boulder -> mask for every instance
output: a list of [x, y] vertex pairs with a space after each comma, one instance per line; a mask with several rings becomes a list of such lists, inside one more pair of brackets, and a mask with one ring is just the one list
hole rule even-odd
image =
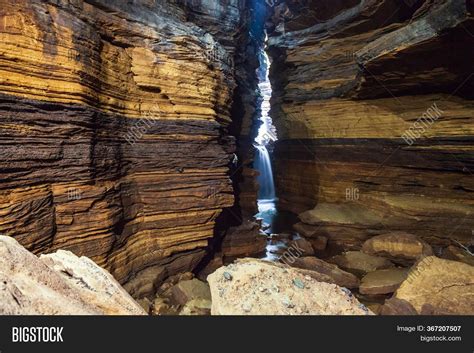
[[360, 250], [363, 242], [367, 240], [375, 228], [382, 228], [384, 219], [381, 215], [369, 209], [358, 203], [352, 202], [345, 203], [319, 203], [314, 209], [303, 212], [299, 216], [301, 222], [293, 227], [302, 235], [309, 238], [314, 238], [318, 236], [326, 238], [328, 243], [333, 247], [344, 250]]
[[474, 267], [461, 262], [441, 259], [434, 256], [430, 256], [422, 259], [411, 269], [406, 280], [401, 285], [393, 297], [410, 303], [419, 314], [435, 314], [474, 315]]
[[418, 313], [409, 302], [396, 298], [391, 298], [386, 300], [379, 310], [379, 315], [417, 315]]
[[152, 315], [172, 315], [177, 313], [177, 310], [169, 304], [169, 302], [167, 298], [163, 298], [158, 296], [154, 300], [151, 307], [151, 311]]
[[308, 238], [316, 237], [319, 226], [317, 226], [306, 224], [302, 222], [299, 222], [293, 225], [293, 229], [303, 237]]
[[161, 295], [165, 297], [170, 297], [171, 295], [171, 290], [175, 285], [181, 281], [183, 281], [190, 280], [194, 278], [194, 274], [191, 272], [183, 272], [169, 277], [162, 283], [156, 292], [159, 295], [157, 296]]
[[147, 298], [146, 297], [144, 298], [138, 299], [137, 302], [145, 311], [145, 312], [150, 313], [151, 309], [152, 309], [152, 305], [151, 301]]
[[367, 273], [382, 269], [393, 267], [393, 265], [388, 259], [381, 257], [367, 254], [360, 251], [349, 251], [331, 258], [330, 262], [335, 264], [342, 269], [346, 271], [354, 274], [361, 277], [367, 274]]
[[460, 248], [459, 247], [450, 245], [445, 249], [443, 253], [443, 257], [447, 259], [452, 260], [463, 262], [472, 266], [474, 266], [474, 256], [469, 253], [464, 249]]
[[298, 250], [302, 255], [303, 256], [309, 256], [314, 255], [314, 250], [312, 244], [307, 240], [303, 238], [293, 240], [288, 247], [292, 247]]
[[267, 236], [260, 231], [260, 222], [256, 222], [252, 219], [246, 219], [238, 226], [229, 228], [224, 237], [222, 244], [222, 251], [224, 258], [234, 258], [246, 256], [254, 256], [265, 253], [267, 242]]
[[362, 247], [362, 251], [371, 255], [377, 255], [389, 258], [391, 261], [404, 265], [410, 265], [412, 264], [422, 257], [432, 255], [433, 253], [431, 246], [416, 236], [415, 235], [403, 232], [392, 232], [372, 237], [365, 242]]
[[318, 237], [308, 238], [308, 240], [311, 244], [315, 252], [316, 251], [321, 251], [326, 249], [328, 241], [328, 238], [323, 236], [316, 236]]
[[13, 238], [0, 235], [0, 314], [7, 315], [146, 315], [146, 313], [107, 271], [101, 268], [88, 258], [84, 257], [79, 257], [68, 251], [61, 251], [47, 255], [43, 255], [39, 258], [25, 249]]
[[183, 306], [193, 299], [202, 299], [211, 300], [209, 285], [197, 279], [192, 279], [179, 282], [171, 288], [171, 299], [173, 304], [182, 305]]
[[357, 288], [359, 285], [359, 279], [354, 275], [342, 270], [335, 265], [324, 261], [315, 257], [302, 257], [295, 259], [291, 266], [302, 269], [309, 270], [308, 275], [319, 281], [337, 284], [337, 285], [348, 288]]
[[210, 315], [211, 313], [211, 308], [212, 304], [211, 300], [205, 299], [194, 299], [186, 303], [186, 304], [182, 309], [179, 314], [180, 315], [194, 316], [199, 315]]
[[346, 289], [333, 284], [318, 281], [307, 275], [306, 271], [288, 267], [280, 264], [254, 259], [241, 259], [232, 264], [219, 269], [207, 278], [210, 285], [212, 298], [212, 315], [373, 315], [367, 308], [363, 305]]
[[222, 254], [219, 253], [214, 256], [205, 266], [205, 267], [201, 269], [197, 275], [197, 276], [200, 280], [205, 281], [208, 275], [212, 273], [220, 267], [224, 265]]
[[386, 269], [374, 271], [369, 273], [361, 279], [361, 283], [359, 289], [360, 293], [370, 295], [374, 295], [387, 294], [395, 292], [402, 282], [407, 278], [408, 269], [394, 268], [392, 269]]
[[375, 225], [380, 224], [383, 220], [381, 216], [370, 209], [364, 208], [360, 204], [354, 203], [319, 203], [314, 209], [306, 211], [300, 214], [299, 217], [302, 222], [308, 225], [334, 224], [343, 225]]

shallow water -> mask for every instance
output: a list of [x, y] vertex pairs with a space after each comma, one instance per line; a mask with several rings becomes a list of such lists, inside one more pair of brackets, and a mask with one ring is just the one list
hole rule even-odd
[[288, 249], [289, 243], [292, 240], [298, 238], [298, 234], [294, 231], [292, 226], [297, 222], [297, 216], [291, 212], [283, 211], [279, 211], [276, 206], [276, 199], [264, 199], [258, 201], [259, 212], [256, 216], [256, 218], [262, 219], [262, 228], [268, 237], [266, 253], [262, 258], [266, 260], [277, 261], [284, 252]]

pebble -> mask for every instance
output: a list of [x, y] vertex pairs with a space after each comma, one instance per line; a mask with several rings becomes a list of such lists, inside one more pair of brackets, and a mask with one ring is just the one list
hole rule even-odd
[[352, 293], [350, 290], [344, 287], [341, 288], [344, 293], [350, 297], [352, 297], [353, 294]]
[[294, 279], [293, 278], [293, 283], [297, 288], [304, 289], [305, 287], [304, 283], [298, 278]]
[[284, 298], [282, 301], [283, 305], [288, 308], [294, 308], [295, 306], [288, 298]]
[[263, 287], [259, 287], [259, 291], [262, 292], [266, 291], [267, 290]]
[[367, 313], [369, 312], [368, 308], [363, 304], [359, 304], [359, 306], [358, 304], [359, 308], [363, 310]]
[[223, 275], [226, 280], [231, 281], [233, 278], [233, 276], [228, 272], [224, 272]]
[[313, 278], [308, 275], [304, 275], [306, 276], [304, 278], [309, 281], [313, 280], [311, 279]]
[[245, 304], [242, 304], [242, 309], [246, 312], [250, 312], [252, 308], [253, 307], [249, 304], [247, 303], [243, 303]]

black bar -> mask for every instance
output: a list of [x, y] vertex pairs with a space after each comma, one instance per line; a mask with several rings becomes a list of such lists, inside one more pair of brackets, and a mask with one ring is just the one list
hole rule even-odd
[[[360, 353], [372, 352], [383, 353], [391, 352], [412, 353], [429, 352], [470, 353], [474, 352], [474, 316], [418, 316], [402, 317], [396, 316], [354, 317], [317, 316], [313, 317], [139, 317], [9, 317], [0, 317], [0, 353], [33, 352], [167, 352], [181, 352], [188, 347], [196, 352], [230, 351], [245, 352], [255, 352], [258, 348], [264, 352], [295, 352], [299, 351], [329, 353], [349, 352]], [[64, 343], [12, 343], [12, 327], [63, 327], [62, 336]], [[421, 335], [432, 337], [461, 337], [462, 341], [451, 341], [423, 342], [419, 339]], [[416, 327], [414, 332], [400, 331], [399, 327]], [[444, 330], [447, 325], [454, 331], [427, 331], [435, 328]], [[424, 332], [415, 331], [418, 326], [424, 326]]]

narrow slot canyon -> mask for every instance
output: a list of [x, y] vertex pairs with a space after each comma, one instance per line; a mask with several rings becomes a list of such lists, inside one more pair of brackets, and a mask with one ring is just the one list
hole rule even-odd
[[474, 315], [474, 123], [474, 37], [473, 2], [468, 0], [134, 0], [0, 0], [0, 281], [0, 314], [190, 315]]

